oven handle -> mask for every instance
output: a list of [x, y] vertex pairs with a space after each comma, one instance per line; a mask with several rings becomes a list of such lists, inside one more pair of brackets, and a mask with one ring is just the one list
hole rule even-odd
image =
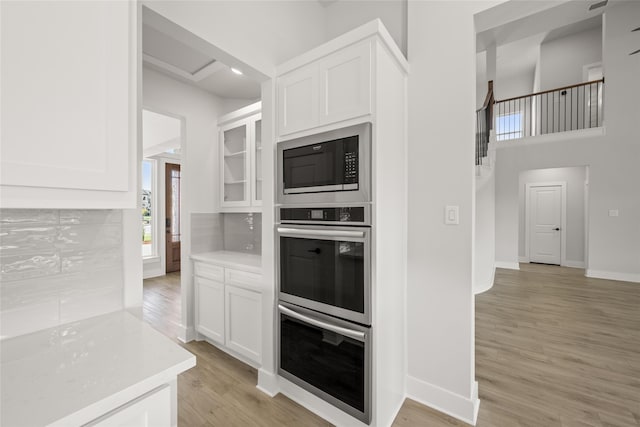
[[281, 312], [291, 317], [304, 322], [348, 337], [361, 342], [365, 342], [365, 333], [360, 331], [356, 331], [346, 328], [334, 325], [306, 316], [279, 304], [278, 307]]
[[291, 235], [308, 236], [331, 237], [359, 238], [365, 238], [365, 231], [330, 230], [302, 229], [287, 228], [283, 227], [278, 227], [277, 229], [278, 233], [286, 234]]

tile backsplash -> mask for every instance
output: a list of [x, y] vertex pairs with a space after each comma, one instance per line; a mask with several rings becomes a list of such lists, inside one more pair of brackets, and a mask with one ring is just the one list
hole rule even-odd
[[257, 254], [261, 253], [262, 222], [261, 213], [194, 213], [191, 217], [191, 254], [222, 250]]
[[191, 253], [193, 254], [224, 250], [223, 233], [223, 214], [217, 213], [191, 213]]
[[105, 313], [123, 308], [123, 277], [122, 210], [58, 210], [36, 209], [0, 209], [0, 334], [2, 338], [14, 336]]
[[262, 220], [260, 213], [225, 213], [223, 222], [224, 238], [224, 250], [257, 254], [261, 253]]

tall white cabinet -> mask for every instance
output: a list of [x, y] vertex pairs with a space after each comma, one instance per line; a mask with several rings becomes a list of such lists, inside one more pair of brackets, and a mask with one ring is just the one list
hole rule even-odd
[[[276, 90], [277, 142], [366, 122], [372, 123], [372, 266], [371, 274], [372, 314], [371, 334], [372, 338], [372, 426], [384, 426], [391, 425], [405, 397], [405, 322], [407, 181], [406, 172], [407, 141], [406, 136], [406, 86], [408, 63], [379, 19], [360, 27], [279, 66], [277, 70]], [[279, 378], [280, 391], [338, 425], [365, 426], [361, 422], [315, 397], [310, 396], [285, 379]]]
[[222, 211], [250, 212], [260, 210], [262, 198], [262, 153], [261, 134], [262, 130], [261, 109], [261, 103], [259, 102], [228, 114], [219, 118], [220, 168], [221, 195], [220, 206]]
[[132, 208], [136, 206], [136, 188], [137, 54], [138, 3], [134, 2], [93, 1], [89, 2], [54, 1], [45, 2], [0, 2], [2, 48], [1, 53], [1, 201], [3, 207], [58, 207]]

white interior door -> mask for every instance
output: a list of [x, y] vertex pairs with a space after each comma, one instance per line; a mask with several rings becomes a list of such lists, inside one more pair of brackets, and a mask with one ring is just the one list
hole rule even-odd
[[552, 186], [534, 186], [530, 187], [528, 209], [530, 225], [529, 229], [530, 261], [540, 263], [561, 265], [561, 238], [562, 208], [562, 186], [558, 185]]

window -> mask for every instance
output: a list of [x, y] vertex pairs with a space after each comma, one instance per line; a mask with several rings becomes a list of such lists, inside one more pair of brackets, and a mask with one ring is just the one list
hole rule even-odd
[[141, 191], [142, 205], [142, 257], [149, 257], [156, 256], [157, 252], [157, 243], [155, 237], [154, 228], [156, 223], [157, 215], [155, 207], [156, 202], [155, 198], [156, 196], [153, 191], [155, 187], [155, 161], [151, 160], [143, 160], [142, 165], [142, 187]]
[[499, 141], [519, 138], [523, 138], [523, 116], [521, 112], [514, 112], [497, 116], [496, 121], [496, 139]]

